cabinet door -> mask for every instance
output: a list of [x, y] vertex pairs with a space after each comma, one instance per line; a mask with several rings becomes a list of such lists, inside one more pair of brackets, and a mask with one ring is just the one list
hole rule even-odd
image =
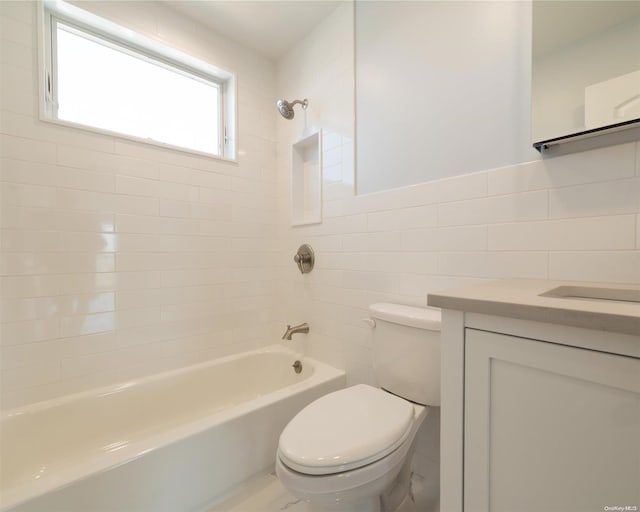
[[629, 511], [640, 511], [640, 359], [621, 356], [488, 332], [467, 329], [465, 333], [464, 512], [488, 511], [497, 512], [602, 512], [606, 507], [629, 506]]

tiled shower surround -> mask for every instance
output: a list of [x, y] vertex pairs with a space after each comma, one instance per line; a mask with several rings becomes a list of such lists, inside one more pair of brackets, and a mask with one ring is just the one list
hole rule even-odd
[[[2, 87], [2, 311], [1, 368], [2, 406], [7, 408], [267, 344], [279, 339], [287, 323], [309, 322], [311, 332], [286, 343], [347, 371], [349, 383], [374, 382], [369, 328], [362, 322], [370, 303], [385, 301], [424, 305], [428, 292], [503, 277], [543, 278], [640, 284], [640, 147], [633, 143], [492, 170], [469, 169], [468, 175], [361, 196], [353, 196], [353, 132], [352, 43], [341, 30], [353, 21], [348, 6], [341, 6], [295, 48], [275, 64], [213, 34], [157, 4], [132, 2], [92, 5], [95, 12], [142, 30], [239, 74], [240, 163], [227, 163], [48, 124], [37, 121], [34, 4], [0, 2]], [[301, 135], [306, 117], [298, 110], [293, 122], [279, 118], [274, 101], [309, 97], [308, 122], [324, 128], [323, 224], [289, 227], [289, 146]], [[437, 410], [419, 436], [418, 467], [424, 476], [437, 469]], [[314, 272], [301, 276], [291, 258], [301, 243], [311, 243], [317, 255]]]

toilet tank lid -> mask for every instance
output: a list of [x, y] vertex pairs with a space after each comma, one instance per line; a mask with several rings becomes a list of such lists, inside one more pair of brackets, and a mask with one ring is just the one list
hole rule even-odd
[[388, 303], [377, 303], [369, 306], [370, 313], [373, 318], [416, 328], [437, 331], [441, 331], [441, 310], [437, 308], [424, 307], [419, 307]]

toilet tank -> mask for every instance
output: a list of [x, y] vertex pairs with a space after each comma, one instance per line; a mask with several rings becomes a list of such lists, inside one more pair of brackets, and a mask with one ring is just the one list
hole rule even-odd
[[370, 313], [375, 322], [373, 330], [373, 345], [375, 374], [380, 387], [392, 393], [419, 404], [436, 406], [440, 406], [440, 346], [441, 310], [434, 308], [426, 308], [386, 303], [378, 303], [370, 306]]

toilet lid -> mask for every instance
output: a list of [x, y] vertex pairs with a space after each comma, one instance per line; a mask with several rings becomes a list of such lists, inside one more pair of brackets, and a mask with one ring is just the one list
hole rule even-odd
[[356, 385], [324, 396], [307, 406], [294, 417], [285, 428], [280, 437], [278, 454], [283, 463], [290, 468], [301, 473], [316, 475], [336, 473], [364, 466], [382, 458], [400, 446], [410, 434], [414, 418], [414, 409], [411, 403], [387, 392], [367, 385]]

